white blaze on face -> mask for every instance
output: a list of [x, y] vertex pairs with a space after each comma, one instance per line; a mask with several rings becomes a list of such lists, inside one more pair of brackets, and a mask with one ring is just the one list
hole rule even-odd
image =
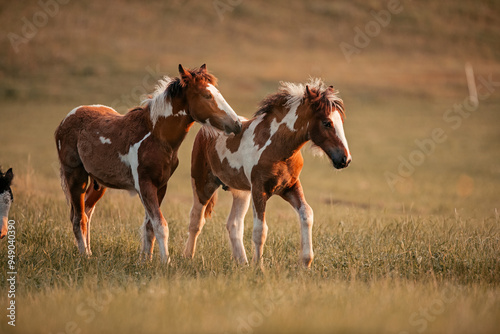
[[333, 123], [335, 131], [337, 136], [340, 140], [347, 151], [348, 153], [347, 161], [351, 158], [351, 155], [349, 150], [348, 145], [344, 132], [342, 119], [339, 112], [340, 111], [334, 110], [330, 117]]
[[212, 95], [214, 98], [216, 102], [219, 109], [222, 110], [235, 121], [237, 121], [238, 117], [234, 111], [228, 103], [227, 103], [222, 95], [216, 87], [211, 84], [208, 84], [207, 89]]

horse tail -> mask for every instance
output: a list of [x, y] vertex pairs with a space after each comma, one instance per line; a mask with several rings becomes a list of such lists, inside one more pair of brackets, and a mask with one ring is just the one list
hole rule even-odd
[[214, 193], [207, 203], [205, 210], [205, 218], [210, 218], [212, 214], [214, 211], [214, 207], [217, 200], [217, 192], [214, 192]]
[[68, 206], [70, 203], [70, 198], [69, 189], [66, 178], [64, 174], [63, 167], [61, 163], [60, 164], [60, 175], [61, 187], [65, 195]]

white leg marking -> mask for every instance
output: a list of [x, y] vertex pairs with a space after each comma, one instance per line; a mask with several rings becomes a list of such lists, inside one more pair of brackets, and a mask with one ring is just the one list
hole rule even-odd
[[306, 263], [308, 265], [312, 260], [314, 256], [312, 244], [312, 236], [313, 216], [313, 212], [310, 206], [306, 203], [302, 203], [301, 207], [297, 211], [299, 215], [301, 227], [301, 243], [302, 255], [303, 259]]
[[230, 214], [228, 218], [226, 226], [229, 234], [229, 238], [231, 243], [233, 256], [237, 262], [244, 264], [248, 262], [243, 242], [244, 230], [244, 219], [250, 203], [251, 193], [244, 191], [232, 190], [233, 196], [233, 202]]
[[253, 218], [254, 222], [253, 229], [252, 238], [254, 245], [254, 257], [253, 259], [254, 263], [258, 263], [262, 260], [263, 250], [264, 244], [267, 237], [268, 227], [265, 220], [260, 220], [256, 211], [254, 203], [253, 206]]
[[197, 239], [205, 223], [204, 212], [205, 214], [205, 208], [200, 201], [196, 192], [196, 188], [194, 178], [191, 179], [192, 184], [193, 194], [193, 205], [190, 212], [190, 220], [189, 227], [188, 240], [185, 247], [184, 256], [189, 258], [193, 257], [196, 249], [196, 245]]
[[151, 219], [152, 222], [154, 233], [158, 242], [159, 247], [160, 251], [160, 256], [163, 262], [169, 262], [168, 253], [168, 240], [169, 232], [167, 224], [165, 220], [161, 218]]

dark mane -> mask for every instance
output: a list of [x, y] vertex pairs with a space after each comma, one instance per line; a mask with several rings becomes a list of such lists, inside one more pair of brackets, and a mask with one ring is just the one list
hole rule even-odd
[[[4, 174], [0, 168], [0, 193], [5, 193], [3, 192], [8, 191], [10, 195], [11, 199], [12, 202], [13, 200], [13, 196], [12, 191], [10, 187], [12, 182], [12, 179], [13, 175], [11, 170], [10, 170]], [[11, 173], [10, 174], [10, 175], [7, 174]]]
[[280, 91], [279, 92], [272, 94], [268, 95], [265, 99], [261, 101], [259, 108], [255, 114], [253, 115], [256, 116], [266, 114], [270, 114], [273, 110], [276, 107], [283, 106], [287, 103], [288, 99], [288, 95], [286, 92]]
[[[179, 77], [176, 77], [169, 82], [165, 90], [166, 96], [171, 98], [180, 97], [182, 94], [184, 86]], [[211, 74], [205, 71], [200, 68], [195, 69], [187, 70], [192, 75], [196, 82], [204, 81], [214, 85], [215, 87], [217, 84], [217, 79]]]

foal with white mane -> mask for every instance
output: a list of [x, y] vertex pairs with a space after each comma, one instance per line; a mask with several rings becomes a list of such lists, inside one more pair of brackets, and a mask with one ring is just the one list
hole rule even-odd
[[96, 203], [104, 194], [107, 187], [126, 190], [138, 193], [145, 209], [142, 251], [146, 258], [150, 258], [153, 251], [155, 239], [158, 239], [161, 258], [163, 262], [168, 262], [168, 226], [160, 210], [160, 206], [164, 197], [169, 179], [178, 165], [177, 151], [190, 128], [195, 121], [227, 133], [240, 133], [242, 124], [233, 110], [224, 99], [216, 87], [216, 78], [207, 71], [205, 65], [196, 70], [186, 70], [179, 64], [180, 77], [172, 79], [166, 77], [160, 81], [152, 97], [144, 101], [143, 106], [134, 108], [125, 115], [121, 115], [111, 108], [99, 105], [83, 106], [73, 109], [60, 124], [55, 133], [55, 137], [61, 168], [61, 176], [62, 184], [71, 205], [70, 218], [73, 224], [73, 230], [80, 253], [90, 255], [90, 222]]
[[11, 205], [13, 201], [13, 194], [11, 189], [11, 185], [14, 175], [11, 167], [4, 175], [0, 169], [0, 217], [1, 221], [0, 232], [0, 239], [4, 238], [7, 234], [8, 230], [8, 216]]
[[326, 87], [320, 79], [310, 80], [307, 85], [287, 83], [282, 83], [278, 92], [266, 98], [253, 119], [243, 122], [243, 131], [233, 136], [224, 136], [201, 129], [195, 140], [192, 157], [192, 182], [194, 201], [190, 216], [189, 235], [184, 255], [193, 258], [197, 239], [205, 222], [205, 217], [210, 216], [216, 199], [216, 191], [220, 185], [233, 194], [233, 203], [227, 223], [234, 258], [241, 263], [248, 263], [243, 243], [244, 217], [252, 197], [254, 223], [252, 240], [254, 245], [254, 262], [260, 264], [268, 229], [265, 218], [266, 201], [273, 195], [279, 195], [293, 206], [300, 217], [302, 258], [304, 265], [309, 267], [313, 259], [312, 238], [313, 212], [305, 200], [299, 177], [303, 164], [303, 158], [300, 150], [304, 144], [310, 140], [325, 152], [337, 169], [347, 167], [352, 160], [343, 128], [344, 106], [333, 87]]

